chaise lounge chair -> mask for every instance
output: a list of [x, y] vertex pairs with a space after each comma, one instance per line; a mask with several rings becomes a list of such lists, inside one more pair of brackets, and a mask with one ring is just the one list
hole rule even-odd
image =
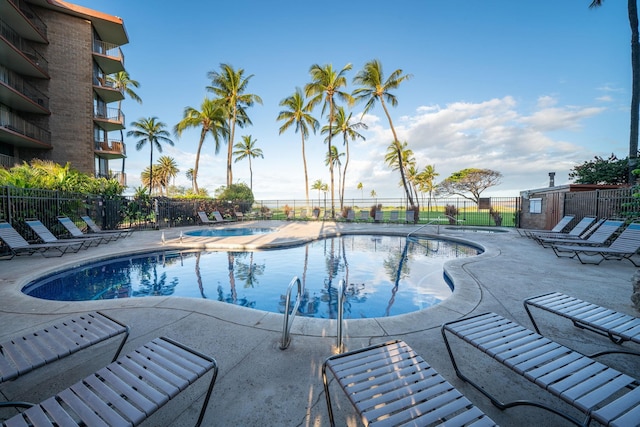
[[604, 244], [624, 225], [623, 221], [606, 220], [599, 225], [597, 224], [595, 230], [589, 234], [587, 238], [577, 237], [570, 238], [569, 236], [552, 238], [543, 238], [537, 240], [544, 247], [550, 247], [556, 244], [584, 245], [591, 246], [600, 246]]
[[[635, 267], [640, 267], [640, 265], [633, 261], [631, 257], [636, 254], [640, 246], [640, 223], [630, 223], [627, 227], [609, 246], [591, 246], [569, 245], [553, 245], [552, 247], [557, 256], [561, 253], [571, 253], [570, 257], [577, 257], [582, 264], [599, 264], [605, 260], [617, 260], [628, 259]], [[588, 262], [589, 257], [599, 257], [598, 262]]]
[[[99, 343], [123, 334], [124, 335], [116, 351], [112, 361], [117, 359], [129, 335], [129, 327], [100, 312], [92, 312], [61, 320], [43, 329], [0, 343], [0, 383], [13, 380], [40, 367], [56, 361]], [[17, 402], [0, 402], [0, 407], [13, 407], [28, 406]]]
[[543, 232], [541, 233], [558, 232], [562, 232], [569, 224], [573, 220], [575, 216], [573, 215], [566, 215], [550, 230], [537, 230], [516, 228], [517, 232], [524, 237], [531, 237], [531, 233]]
[[577, 238], [583, 234], [593, 223], [597, 219], [594, 217], [583, 217], [568, 233], [558, 232], [531, 232], [530, 235], [534, 240], [538, 240], [544, 238], [566, 237], [571, 238]]
[[67, 230], [72, 237], [77, 238], [101, 238], [103, 243], [107, 243], [113, 240], [117, 240], [119, 236], [115, 233], [103, 233], [103, 232], [88, 234], [83, 233], [81, 229], [69, 218], [65, 216], [58, 216], [58, 220]]
[[219, 211], [213, 211], [212, 214], [214, 217], [215, 222], [219, 223], [232, 222], [234, 221], [230, 219], [224, 219]]
[[[50, 426], [54, 425], [75, 426], [136, 426], [143, 422], [159, 409], [208, 372], [213, 371], [196, 426], [201, 426], [219, 369], [215, 360], [168, 338], [160, 337], [145, 344], [52, 397], [5, 421], [3, 426]], [[157, 420], [154, 425], [165, 425], [166, 421]]]
[[86, 249], [92, 246], [97, 246], [103, 241], [102, 237], [75, 238], [62, 240], [57, 238], [42, 222], [36, 219], [26, 219], [25, 222], [36, 234], [44, 243], [72, 242], [82, 242], [82, 248]]
[[[534, 318], [532, 307], [569, 319], [578, 328], [588, 330], [607, 337], [614, 343], [620, 345], [626, 342], [630, 342], [640, 345], [640, 319], [636, 317], [605, 308], [558, 292], [551, 292], [526, 299], [523, 304], [536, 332], [540, 333], [538, 325]], [[589, 357], [597, 357], [605, 354], [616, 353], [622, 353], [640, 355], [640, 353], [624, 350], [606, 350], [589, 355]]]
[[81, 216], [81, 219], [87, 224], [89, 229], [92, 233], [103, 234], [107, 233], [111, 234], [115, 234], [119, 237], [127, 237], [131, 235], [134, 230], [130, 228], [123, 229], [109, 230], [103, 230], [88, 216]]
[[[640, 407], [640, 381], [575, 351], [563, 346], [495, 313], [486, 313], [443, 324], [441, 331], [450, 359], [458, 377], [471, 385], [488, 398], [497, 407], [504, 410], [515, 406], [528, 405], [545, 409], [577, 425], [588, 426], [592, 420], [608, 426], [638, 426]], [[458, 350], [463, 350], [473, 365], [467, 372], [489, 371], [490, 366], [483, 366], [483, 360], [471, 355], [472, 347], [490, 356], [487, 360], [497, 361], [518, 375], [538, 386], [560, 400], [584, 414], [584, 419], [577, 419], [563, 408], [540, 401], [524, 400], [502, 401], [492, 392], [497, 388], [496, 384], [482, 384], [461, 371], [461, 366], [456, 359], [448, 335], [461, 341], [454, 347]], [[509, 390], [520, 390], [515, 385]], [[462, 344], [469, 344], [467, 348], [462, 349]], [[506, 390], [500, 390], [502, 396]]]
[[15, 256], [28, 255], [32, 255], [35, 253], [40, 253], [47, 258], [52, 250], [54, 256], [61, 256], [70, 251], [74, 253], [79, 251], [83, 247], [84, 242], [68, 242], [60, 241], [57, 243], [31, 244], [27, 241], [8, 223], [4, 221], [0, 221], [0, 238], [8, 247], [10, 251], [10, 258], [2, 258], [5, 259], [11, 259]]
[[322, 372], [326, 401], [331, 427], [335, 426], [327, 371], [331, 372], [360, 416], [364, 425], [396, 426], [401, 425], [421, 426], [442, 425], [451, 427], [464, 426], [488, 427], [497, 425], [449, 383], [407, 345], [402, 341], [390, 341], [330, 357], [323, 363]]
[[390, 217], [389, 222], [395, 223], [399, 222], [399, 212], [395, 210], [390, 212]]

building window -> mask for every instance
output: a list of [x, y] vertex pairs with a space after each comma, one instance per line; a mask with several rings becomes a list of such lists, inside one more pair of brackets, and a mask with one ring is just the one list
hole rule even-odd
[[532, 214], [541, 214], [542, 212], [542, 199], [540, 198], [531, 198], [529, 201], [529, 212]]

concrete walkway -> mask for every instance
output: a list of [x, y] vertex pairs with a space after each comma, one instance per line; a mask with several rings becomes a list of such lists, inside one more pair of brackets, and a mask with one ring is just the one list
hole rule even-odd
[[[283, 319], [282, 315], [243, 308], [215, 301], [173, 297], [157, 297], [85, 302], [45, 301], [26, 296], [19, 291], [28, 282], [38, 277], [88, 261], [131, 252], [190, 247], [254, 248], [293, 244], [327, 235], [352, 232], [376, 232], [406, 234], [416, 229], [414, 225], [260, 221], [230, 226], [249, 225], [279, 227], [277, 232], [263, 235], [220, 238], [178, 238], [187, 228], [135, 232], [132, 237], [59, 258], [21, 257], [0, 264], [0, 341], [43, 327], [55, 320], [86, 311], [100, 310], [129, 325], [132, 331], [124, 352], [158, 336], [168, 336], [216, 358], [220, 371], [203, 424], [209, 426], [329, 426], [321, 375], [322, 361], [333, 353], [336, 340], [336, 322], [331, 320], [296, 318], [292, 330], [292, 343], [286, 351], [279, 350]], [[606, 261], [599, 265], [582, 265], [575, 259], [557, 259], [553, 252], [510, 230], [504, 233], [487, 233], [453, 230], [441, 225], [439, 232], [448, 238], [468, 240], [484, 248], [485, 252], [477, 257], [452, 260], [445, 267], [455, 284], [454, 295], [437, 306], [414, 313], [387, 318], [349, 320], [345, 327], [347, 349], [356, 349], [374, 343], [401, 338], [473, 402], [502, 426], [569, 425], [564, 420], [540, 409], [523, 406], [500, 412], [483, 396], [455, 376], [440, 333], [440, 324], [469, 315], [492, 311], [532, 328], [522, 305], [524, 298], [551, 291], [558, 291], [638, 317], [630, 301], [632, 276], [636, 270], [628, 261]], [[116, 344], [112, 341], [83, 351], [0, 387], [3, 399], [41, 401], [108, 363]], [[579, 414], [538, 388], [519, 378], [476, 350], [464, 348], [462, 352], [471, 359], [469, 369], [488, 389], [508, 398], [537, 398], [561, 408], [574, 415]], [[200, 380], [155, 414], [145, 425], [189, 426], [195, 423], [208, 380]], [[542, 334], [576, 350], [588, 353], [604, 347], [616, 347], [605, 338], [574, 328], [569, 322], [542, 314]], [[334, 386], [334, 406], [338, 425], [357, 426], [359, 422], [345, 396]], [[604, 356], [601, 361], [637, 378], [640, 371], [640, 358], [629, 356]], [[13, 409], [2, 409], [0, 420], [13, 415]], [[428, 226], [420, 232], [436, 234], [436, 226]]]

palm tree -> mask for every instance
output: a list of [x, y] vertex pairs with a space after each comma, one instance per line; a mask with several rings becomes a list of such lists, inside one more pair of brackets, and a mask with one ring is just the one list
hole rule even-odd
[[396, 146], [398, 148], [397, 157], [399, 160], [399, 168], [406, 195], [410, 205], [414, 208], [414, 202], [405, 175], [405, 171], [401, 154], [399, 150], [400, 144], [390, 115], [388, 111], [386, 101], [392, 106], [396, 106], [398, 102], [396, 97], [389, 91], [397, 88], [402, 82], [411, 78], [409, 74], [403, 75], [401, 69], [397, 69], [385, 80], [380, 60], [372, 60], [365, 64], [363, 69], [354, 78], [352, 82], [361, 86], [352, 93], [356, 102], [366, 100], [367, 102], [363, 111], [363, 115], [373, 108], [376, 102], [379, 100], [387, 118], [394, 138], [394, 142], [398, 142]]
[[260, 148], [256, 148], [255, 144], [258, 140], [252, 140], [252, 135], [246, 135], [242, 137], [242, 141], [234, 145], [237, 150], [232, 153], [235, 157], [235, 162], [248, 158], [249, 162], [250, 174], [250, 188], [252, 191], [252, 172], [251, 159], [257, 157], [264, 158], [263, 152]]
[[[415, 160], [413, 151], [407, 147], [407, 142], [400, 143], [400, 142], [396, 140], [389, 145], [385, 157], [385, 161], [393, 170], [404, 169], [401, 173], [405, 180], [408, 190], [407, 196], [413, 200], [415, 189], [412, 180], [409, 176], [410, 170], [413, 175], [417, 175], [417, 171], [415, 168]], [[415, 205], [410, 201], [410, 206], [417, 206], [417, 200]]]
[[435, 171], [435, 165], [427, 165], [423, 171], [418, 175], [418, 180], [420, 191], [428, 193], [428, 211], [431, 212], [431, 204], [433, 196], [433, 192], [435, 189], [435, 178], [440, 175], [440, 174]]
[[[629, 183], [632, 184], [637, 179], [632, 172], [637, 168], [640, 109], [640, 49], [639, 24], [637, 5], [637, 0], [628, 0], [628, 14], [631, 31], [631, 53], [632, 75], [632, 94], [630, 112], [630, 130], [629, 153], [629, 172], [628, 170]], [[592, 0], [589, 7], [592, 8], [601, 6], [604, 0]]]
[[[348, 84], [344, 73], [352, 69], [352, 65], [349, 63], [338, 72], [334, 70], [331, 64], [321, 66], [317, 64], [312, 65], [309, 70], [312, 81], [305, 86], [305, 92], [306, 96], [311, 97], [310, 104], [313, 108], [321, 102], [323, 103], [322, 114], [323, 116], [328, 106], [329, 112], [329, 128], [328, 153], [331, 153], [331, 145], [333, 123], [335, 119], [335, 96], [351, 105], [353, 102], [353, 97], [340, 89]], [[331, 217], [335, 218], [335, 203], [333, 163], [330, 163], [331, 213]]]
[[305, 141], [309, 136], [309, 127], [313, 129], [314, 135], [319, 127], [319, 122], [310, 114], [312, 109], [311, 103], [305, 103], [305, 96], [301, 88], [297, 87], [294, 94], [282, 100], [279, 105], [287, 108], [278, 114], [277, 120], [283, 120], [284, 124], [279, 128], [279, 135], [288, 129], [291, 125], [295, 123], [295, 133], [300, 132], [302, 141], [302, 154], [304, 170], [306, 203], [309, 208], [309, 187], [307, 166], [305, 150]]
[[220, 64], [221, 72], [211, 71], [207, 75], [212, 81], [212, 85], [205, 88], [209, 91], [212, 92], [219, 98], [217, 102], [225, 108], [229, 132], [228, 136], [227, 173], [227, 188], [233, 183], [232, 165], [232, 150], [234, 143], [235, 130], [236, 124], [241, 127], [252, 124], [244, 109], [257, 103], [262, 104], [262, 100], [257, 94], [245, 94], [249, 81], [254, 75], [244, 76], [244, 69], [234, 70], [230, 64]]
[[322, 191], [326, 188], [327, 184], [324, 184], [321, 179], [315, 180], [311, 188], [313, 190], [318, 190], [318, 207], [320, 204], [320, 191]]
[[161, 185], [161, 195], [163, 186], [165, 189], [165, 193], [168, 197], [168, 188], [170, 180], [175, 178], [179, 171], [176, 161], [171, 157], [167, 156], [163, 156], [158, 159], [158, 163], [156, 173], [158, 175], [159, 181]]
[[149, 195], [152, 195], [152, 189], [158, 189], [162, 196], [162, 181], [160, 175], [157, 173], [151, 177], [151, 169], [147, 166], [141, 173], [140, 177], [142, 185], [149, 187]]
[[361, 198], [363, 198], [363, 186], [362, 182], [359, 182], [357, 186], [357, 190], [358, 188], [361, 192]]
[[220, 149], [220, 137], [227, 135], [227, 130], [226, 117], [224, 108], [206, 97], [203, 101], [199, 110], [189, 106], [184, 109], [183, 118], [174, 128], [174, 132], [179, 138], [183, 131], [189, 128], [200, 128], [200, 137], [195, 160], [195, 166], [193, 170], [192, 181], [194, 192], [199, 193], [197, 181], [200, 156], [203, 143], [207, 134], [211, 134], [215, 141], [215, 154], [218, 154]]
[[162, 147], [161, 143], [166, 143], [172, 146], [175, 144], [169, 137], [169, 132], [165, 130], [166, 124], [159, 121], [157, 117], [150, 117], [148, 118], [143, 118], [129, 124], [135, 129], [127, 132], [127, 136], [132, 136], [136, 138], [140, 138], [136, 143], [136, 150], [140, 151], [148, 141], [149, 145], [150, 143], [149, 192], [151, 195], [153, 179], [153, 156], [154, 146], [160, 152], [162, 152]]
[[[339, 189], [340, 193], [340, 209], [342, 212], [344, 201], [344, 194], [346, 177], [346, 173], [350, 157], [349, 148], [349, 138], [353, 141], [360, 137], [363, 140], [367, 140], [364, 136], [357, 132], [357, 129], [363, 128], [368, 130], [368, 126], [364, 122], [351, 123], [352, 112], [347, 116], [343, 107], [339, 106], [337, 111], [336, 120], [336, 126], [333, 130], [334, 136], [340, 133], [343, 135], [343, 142], [346, 147], [346, 155], [345, 162], [342, 174], [342, 184]], [[323, 133], [325, 132], [325, 128], [323, 128]]]
[[376, 194], [375, 190], [372, 189], [370, 193], [371, 198], [375, 198], [377, 196], [377, 192]]

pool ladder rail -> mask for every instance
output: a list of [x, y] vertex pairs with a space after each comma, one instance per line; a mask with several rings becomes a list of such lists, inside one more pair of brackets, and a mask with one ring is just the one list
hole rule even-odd
[[[296, 314], [297, 314], [299, 306], [303, 296], [304, 290], [304, 286], [300, 279], [295, 275], [288, 286], [286, 297], [283, 328], [282, 339], [280, 345], [280, 349], [283, 350], [287, 349], [291, 341], [290, 332], [291, 327]], [[297, 285], [297, 292], [295, 305], [291, 311], [290, 309], [291, 299], [291, 295], [294, 285]]]
[[[284, 350], [288, 348], [291, 342], [290, 331], [293, 321], [297, 312], [304, 293], [304, 286], [298, 277], [294, 276], [288, 286], [286, 297], [282, 338], [279, 349]], [[343, 342], [343, 317], [346, 285], [344, 280], [340, 279], [338, 286], [338, 305], [337, 322], [336, 351], [341, 354], [345, 349]], [[291, 294], [295, 284], [297, 289], [296, 301], [294, 307], [290, 311], [291, 299]]]

